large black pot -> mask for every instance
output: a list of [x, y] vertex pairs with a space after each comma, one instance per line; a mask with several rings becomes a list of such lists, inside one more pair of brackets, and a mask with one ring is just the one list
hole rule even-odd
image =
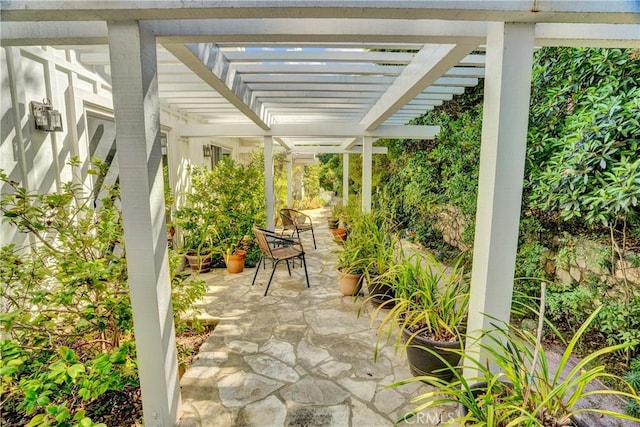
[[423, 347], [429, 349], [441, 357], [448, 362], [450, 366], [457, 366], [460, 360], [460, 354], [447, 350], [450, 349], [460, 349], [461, 345], [459, 341], [451, 342], [442, 342], [431, 340], [419, 335], [414, 336], [409, 330], [403, 328], [403, 338], [405, 342], [409, 341], [406, 350], [411, 372], [415, 376], [423, 376], [427, 375], [436, 377], [447, 381], [453, 377], [453, 372], [447, 369], [447, 365], [439, 358], [434, 354], [419, 347]]
[[374, 280], [371, 281], [373, 282], [368, 284], [368, 288], [371, 302], [375, 306], [379, 306], [384, 304], [383, 308], [387, 309], [391, 308], [395, 305], [393, 301], [395, 297], [395, 290], [393, 287], [386, 283]]

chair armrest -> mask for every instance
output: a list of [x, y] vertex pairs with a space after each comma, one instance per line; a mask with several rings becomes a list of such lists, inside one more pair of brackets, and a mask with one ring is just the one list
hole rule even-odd
[[281, 236], [276, 233], [275, 232], [263, 229], [259, 230], [264, 234], [267, 239], [267, 241], [270, 245], [273, 244], [279, 246], [289, 246], [298, 243], [293, 239]]

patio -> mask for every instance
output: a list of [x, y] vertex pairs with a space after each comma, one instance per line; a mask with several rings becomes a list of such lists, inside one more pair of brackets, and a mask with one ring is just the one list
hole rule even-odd
[[[297, 266], [289, 278], [285, 266], [279, 266], [267, 297], [263, 297], [270, 266], [260, 272], [254, 287], [250, 286], [255, 269], [247, 269], [241, 274], [228, 274], [223, 268], [201, 275], [208, 282], [208, 294], [201, 307], [204, 314], [220, 321], [215, 330], [201, 348], [198, 356], [181, 380], [184, 413], [179, 426], [365, 426], [374, 427], [391, 425], [414, 407], [409, 401], [428, 388], [422, 383], [413, 383], [397, 388], [385, 388], [391, 383], [411, 377], [406, 358], [395, 352], [392, 344], [382, 347], [378, 360], [374, 363], [374, 349], [377, 337], [369, 321], [374, 310], [371, 304], [340, 295], [336, 281], [333, 250], [337, 248], [326, 226], [327, 208], [312, 210], [318, 248], [314, 251], [310, 234], [301, 236], [308, 253], [307, 260], [311, 289], [306, 289], [302, 267]], [[440, 425], [455, 408], [442, 407], [441, 411], [421, 414], [411, 421], [420, 425]], [[361, 317], [357, 312], [363, 306]]]

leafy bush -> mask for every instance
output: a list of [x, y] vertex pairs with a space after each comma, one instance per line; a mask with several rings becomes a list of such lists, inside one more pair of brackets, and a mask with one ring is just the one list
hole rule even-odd
[[252, 228], [254, 224], [263, 225], [265, 220], [265, 205], [264, 186], [258, 184], [264, 181], [262, 158], [258, 156], [248, 165], [242, 165], [226, 158], [216, 164], [215, 168], [193, 167], [190, 170], [191, 187], [185, 197], [185, 205], [176, 210], [176, 222], [182, 230], [184, 240], [183, 251], [213, 251], [221, 254], [233, 251], [241, 246], [249, 252], [255, 252], [257, 247], [253, 239]]
[[[3, 305], [0, 317], [2, 358], [0, 362], [0, 376], [3, 386], [3, 413], [25, 418], [29, 425], [93, 426], [92, 417], [84, 408], [108, 391], [119, 390], [138, 385], [133, 329], [119, 193], [116, 186], [104, 189], [106, 196], [93, 208], [93, 200], [78, 186], [68, 182], [58, 194], [33, 194], [11, 181], [0, 169], [0, 181], [9, 191], [0, 198], [0, 211], [5, 221], [31, 236], [36, 243], [23, 248], [10, 245], [0, 247], [0, 299]], [[204, 292], [204, 282], [182, 279], [172, 268], [176, 323]], [[104, 173], [104, 166], [95, 160], [97, 167], [92, 173]]]
[[640, 341], [640, 295], [633, 296], [628, 305], [621, 302], [620, 298], [616, 297], [603, 298], [603, 308], [601, 312], [599, 320], [600, 330], [607, 335], [607, 340], [610, 344], [614, 344], [635, 341]]
[[594, 289], [586, 286], [571, 286], [555, 285], [550, 287], [546, 298], [548, 318], [554, 322], [554, 324], [563, 326], [571, 331], [575, 331], [578, 326], [586, 321], [589, 316], [598, 306], [598, 296]]

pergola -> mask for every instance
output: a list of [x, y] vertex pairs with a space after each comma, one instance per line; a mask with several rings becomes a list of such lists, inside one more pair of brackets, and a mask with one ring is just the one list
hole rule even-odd
[[489, 327], [489, 318], [509, 321], [523, 181], [533, 49], [540, 46], [640, 47], [640, 3], [632, 0], [618, 1], [361, 1], [160, 1], [78, 2], [2, 0], [1, 46], [74, 46], [84, 63], [93, 65], [110, 78], [115, 120], [126, 243], [145, 425], [173, 425], [181, 412], [168, 270], [160, 147], [160, 104], [198, 118], [199, 124], [177, 128], [179, 136], [224, 136], [258, 138], [264, 143], [268, 218], [268, 227], [273, 227], [273, 142], [282, 145], [290, 154], [362, 152], [363, 156], [363, 210], [371, 209], [371, 155], [387, 151], [372, 144], [378, 138], [434, 138], [439, 128], [404, 124], [485, 78], [479, 188], [468, 330], [473, 333]]

